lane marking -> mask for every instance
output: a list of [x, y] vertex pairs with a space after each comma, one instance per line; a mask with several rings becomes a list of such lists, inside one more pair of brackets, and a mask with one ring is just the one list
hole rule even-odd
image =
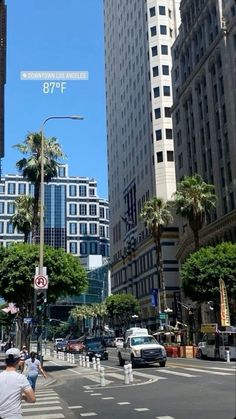
[[141, 412], [148, 411], [151, 409], [147, 408], [135, 408], [134, 410], [138, 412]]
[[95, 416], [98, 414], [94, 412], [90, 412], [88, 413], [81, 413], [80, 416], [84, 417]]
[[115, 398], [113, 397], [103, 397], [102, 400], [113, 400]]
[[160, 416], [156, 417], [156, 419], [175, 419], [175, 418], [168, 416]]
[[147, 374], [135, 371], [133, 371], [133, 376], [135, 375], [141, 377], [150, 379], [161, 380], [165, 379], [164, 377], [160, 377], [155, 375]]
[[94, 396], [99, 396], [103, 394], [101, 393], [92, 393], [89, 395]]
[[84, 407], [79, 405], [77, 406], [68, 406], [69, 409], [81, 409]]
[[163, 368], [162, 373], [170, 374], [173, 375], [180, 376], [188, 378], [199, 377], [199, 376], [194, 375], [186, 373], [179, 372], [173, 371], [171, 371], [167, 369], [164, 370]]
[[48, 413], [50, 414], [37, 415], [29, 416], [25, 416], [25, 418], [32, 419], [63, 419], [66, 417], [62, 414], [61, 413], [53, 414], [52, 414]]
[[128, 402], [117, 402], [118, 405], [129, 405], [132, 403]]
[[212, 371], [203, 369], [191, 368], [185, 368], [186, 370], [200, 372], [211, 374], [218, 375], [226, 376], [226, 375], [230, 376], [231, 375], [235, 375], [230, 373], [220, 372]]
[[29, 412], [42, 411], [59, 410], [62, 410], [62, 407], [58, 406], [50, 406], [48, 407], [40, 407], [32, 408], [30, 407], [25, 409], [25, 406], [22, 410], [22, 412], [27, 413]]

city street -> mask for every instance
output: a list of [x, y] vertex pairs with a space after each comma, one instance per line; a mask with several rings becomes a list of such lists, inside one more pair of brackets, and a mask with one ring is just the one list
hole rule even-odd
[[24, 417], [34, 419], [97, 417], [102, 418], [113, 418], [133, 417], [171, 419], [193, 419], [197, 418], [208, 419], [233, 419], [235, 415], [236, 368], [234, 362], [230, 363], [189, 359], [169, 358], [165, 369], [155, 365], [133, 369], [133, 382], [125, 385], [123, 368], [118, 366], [115, 349], [109, 349], [110, 354], [109, 361], [101, 361], [105, 369], [105, 386], [101, 388], [99, 372], [87, 368], [67, 363], [58, 359], [48, 359], [45, 363], [45, 368], [55, 380], [49, 387], [38, 386], [37, 399], [36, 405], [24, 405]]

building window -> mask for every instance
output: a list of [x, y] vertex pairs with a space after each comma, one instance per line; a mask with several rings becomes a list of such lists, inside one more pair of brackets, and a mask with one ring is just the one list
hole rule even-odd
[[82, 255], [86, 255], [87, 253], [87, 244], [86, 242], [82, 242], [81, 244], [80, 242], [80, 254]]
[[76, 204], [69, 204], [69, 215], [77, 215], [77, 208]]
[[76, 235], [77, 233], [77, 223], [69, 223], [69, 234]]
[[105, 237], [105, 227], [104, 226], [100, 226], [99, 230], [100, 232], [100, 237]]
[[170, 96], [170, 86], [163, 86], [163, 92], [164, 96]]
[[161, 118], [161, 110], [162, 109], [158, 108], [154, 110], [155, 114], [155, 119], [157, 119]]
[[83, 215], [87, 215], [87, 208], [86, 204], [80, 204], [79, 207], [79, 214], [83, 216]]
[[150, 28], [151, 35], [152, 37], [157, 35], [157, 31], [156, 26], [154, 26]]
[[169, 75], [169, 66], [167, 65], [162, 65], [162, 74], [165, 75]]
[[87, 235], [87, 223], [80, 223], [80, 234], [83, 235]]
[[79, 196], [86, 196], [87, 194], [87, 190], [86, 185], [79, 185]]
[[169, 107], [165, 107], [164, 109], [164, 113], [166, 118], [171, 118], [171, 108]]
[[161, 54], [164, 55], [168, 55], [168, 46], [166, 45], [161, 45]]
[[0, 194], [4, 194], [5, 190], [5, 189], [4, 185], [0, 185]]
[[172, 129], [166, 129], [166, 139], [173, 139]]
[[152, 56], [157, 56], [158, 54], [157, 46], [155, 46], [151, 48]]
[[8, 194], [15, 194], [15, 185], [16, 187], [15, 183], [8, 183]]
[[89, 188], [89, 196], [95, 196], [95, 188]]
[[166, 35], [167, 33], [167, 27], [164, 25], [160, 25], [160, 34], [162, 35]]
[[159, 87], [155, 87], [153, 90], [154, 98], [161, 96], [160, 95], [160, 91]]
[[163, 162], [163, 152], [157, 152], [157, 163]]
[[13, 234], [14, 232], [13, 224], [9, 222], [7, 224], [7, 233], [9, 234]]
[[96, 216], [97, 214], [97, 208], [95, 204], [90, 204], [89, 207], [89, 215], [92, 216]]
[[18, 194], [21, 195], [25, 195], [26, 193], [26, 184], [24, 183], [19, 183], [18, 188]]
[[0, 202], [0, 214], [4, 214], [4, 202]]
[[7, 213], [10, 214], [14, 214], [15, 210], [15, 203], [11, 202], [9, 203], [7, 203]]
[[106, 227], [106, 238], [109, 238], [110, 237], [109, 228], [110, 227]]
[[160, 129], [155, 131], [156, 139], [158, 141], [162, 139], [162, 130]]
[[58, 176], [61, 177], [65, 177], [65, 167], [59, 167], [58, 170]]
[[77, 254], [77, 242], [70, 242], [69, 246], [70, 250], [70, 253], [73, 254]]
[[97, 235], [97, 224], [95, 223], [90, 223], [89, 228], [90, 226], [90, 234], [93, 235]]
[[166, 15], [166, 11], [165, 6], [159, 6], [159, 15]]
[[29, 194], [30, 196], [34, 196], [34, 189], [35, 189], [33, 184], [29, 184]]
[[69, 196], [73, 196], [73, 197], [77, 195], [76, 185], [69, 185]]
[[103, 218], [104, 220], [105, 212], [103, 207], [100, 207], [99, 210], [99, 214], [100, 218]]
[[0, 234], [3, 234], [4, 232], [4, 222], [2, 221], [0, 221]]
[[174, 161], [174, 152], [170, 150], [168, 150], [167, 153], [167, 161]]
[[156, 14], [155, 7], [153, 7], [149, 9], [150, 17], [154, 17]]
[[154, 77], [158, 76], [159, 75], [159, 71], [158, 66], [156, 66], [152, 68], [153, 76]]
[[95, 242], [91, 242], [90, 245], [90, 254], [97, 254], [97, 243]]
[[109, 220], [109, 209], [107, 207], [106, 212], [106, 219]]

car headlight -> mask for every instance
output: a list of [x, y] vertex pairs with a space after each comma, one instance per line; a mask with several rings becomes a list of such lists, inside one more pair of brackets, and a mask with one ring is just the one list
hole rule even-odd
[[166, 351], [164, 347], [162, 349], [162, 355], [165, 356], [166, 356]]
[[141, 354], [140, 350], [136, 349], [132, 351], [135, 353], [133, 354], [137, 357], [140, 357], [141, 355]]

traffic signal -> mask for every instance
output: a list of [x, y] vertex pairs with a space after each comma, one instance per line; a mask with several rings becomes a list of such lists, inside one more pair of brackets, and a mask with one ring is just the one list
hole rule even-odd
[[37, 311], [38, 313], [42, 313], [44, 308], [44, 306], [46, 302], [46, 296], [45, 292], [41, 291], [40, 291], [38, 292], [37, 293], [36, 297], [37, 307]]

